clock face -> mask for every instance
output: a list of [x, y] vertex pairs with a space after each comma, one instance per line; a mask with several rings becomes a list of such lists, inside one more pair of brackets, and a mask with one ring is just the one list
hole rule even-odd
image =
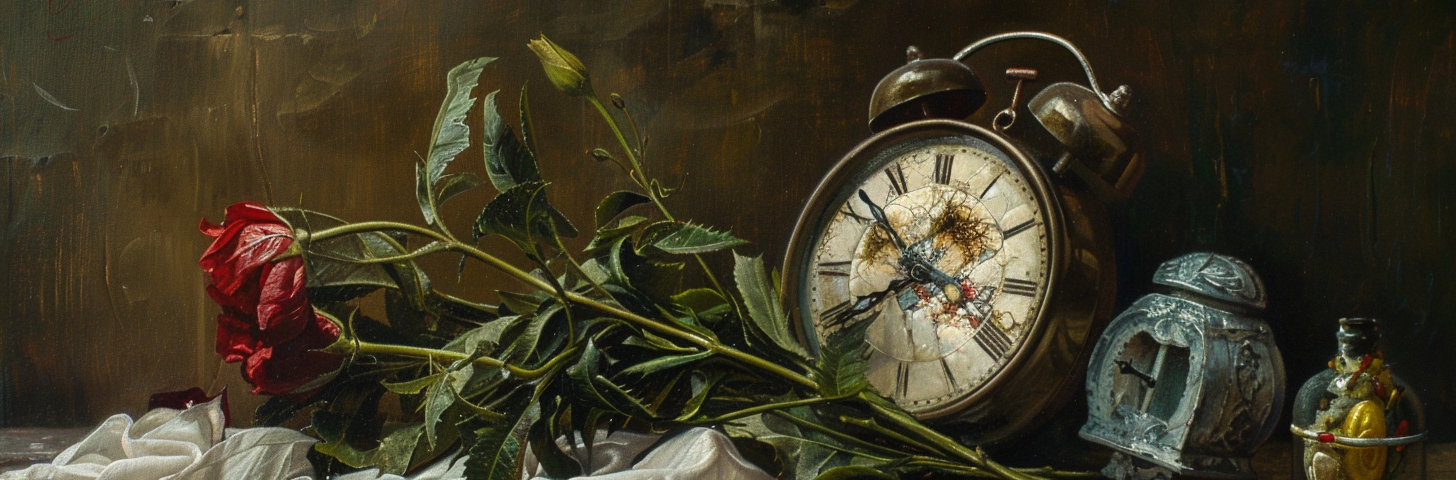
[[958, 403], [990, 383], [1014, 359], [1033, 331], [1050, 285], [1050, 236], [1047, 211], [1038, 200], [1037, 189], [1005, 151], [979, 138], [964, 134], [906, 140], [874, 153], [863, 168], [838, 187], [816, 232], [810, 232], [798, 286], [802, 314], [821, 342], [836, 330], [868, 321], [863, 340], [868, 344], [867, 378], [873, 386], [911, 412], [923, 415]]

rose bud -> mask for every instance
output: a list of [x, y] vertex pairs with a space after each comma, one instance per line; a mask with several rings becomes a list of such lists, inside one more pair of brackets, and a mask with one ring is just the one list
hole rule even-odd
[[588, 95], [592, 93], [592, 88], [587, 70], [580, 60], [575, 56], [550, 40], [542, 34], [540, 38], [529, 42], [528, 46], [537, 56], [545, 72], [550, 80], [556, 87], [569, 95], [576, 96]]

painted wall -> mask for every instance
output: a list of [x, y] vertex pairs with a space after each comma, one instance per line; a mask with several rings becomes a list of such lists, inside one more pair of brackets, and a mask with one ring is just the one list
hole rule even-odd
[[[236, 412], [255, 406], [233, 365], [221, 365], [212, 351], [213, 315], [195, 262], [208, 240], [195, 230], [198, 218], [220, 219], [224, 206], [242, 201], [305, 206], [354, 220], [420, 221], [410, 182], [417, 152], [424, 152], [449, 67], [476, 56], [502, 56], [486, 70], [480, 93], [502, 88], [503, 111], [514, 111], [517, 88], [529, 81], [545, 175], [556, 183], [551, 201], [584, 222], [598, 197], [629, 185], [611, 165], [594, 162], [582, 152], [610, 141], [589, 107], [551, 90], [524, 43], [542, 31], [579, 55], [593, 70], [597, 90], [626, 96], [651, 137], [648, 169], [683, 188], [671, 201], [679, 216], [734, 229], [776, 263], [803, 202], [837, 158], [866, 135], [865, 110], [876, 80], [902, 63], [906, 45], [942, 57], [987, 34], [1020, 29], [1052, 31], [1081, 45], [1106, 85], [1129, 84], [1149, 166], [1139, 192], [1116, 212], [1123, 306], [1144, 292], [1156, 264], [1189, 250], [1214, 250], [1242, 257], [1262, 272], [1272, 296], [1270, 314], [1294, 388], [1333, 355], [1335, 319], [1363, 314], [1385, 319], [1387, 357], [1426, 401], [1437, 440], [1456, 440], [1456, 319], [1456, 257], [1448, 249], [1456, 190], [1456, 8], [1445, 2], [1160, 2], [1147, 1], [905, 2], [838, 0], [684, 0], [414, 2], [382, 0], [304, 2], [52, 0], [0, 3], [0, 313], [0, 425], [88, 425], [116, 412], [140, 413], [152, 391], [228, 385]], [[1042, 84], [1078, 78], [1074, 63], [1050, 45], [1027, 42], [994, 47], [971, 61], [993, 96], [978, 122], [1005, 106], [1011, 85], [998, 73], [1011, 66], [1041, 68]], [[479, 299], [511, 286], [472, 268], [446, 289]], [[446, 208], [452, 224], [465, 225], [488, 197], [479, 190]], [[452, 278], [452, 258], [427, 263], [438, 279]], [[458, 165], [481, 156], [473, 147]]]

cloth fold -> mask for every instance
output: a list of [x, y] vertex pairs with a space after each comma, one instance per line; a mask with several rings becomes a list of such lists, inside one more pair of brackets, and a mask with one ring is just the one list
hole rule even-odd
[[63, 451], [51, 463], [34, 465], [22, 470], [0, 474], [0, 480], [204, 480], [229, 479], [284, 480], [312, 478], [313, 469], [305, 455], [317, 440], [294, 430], [280, 428], [227, 429], [219, 399], [182, 410], [156, 408], [134, 421], [128, 415], [120, 414], [108, 418], [82, 440]]
[[[278, 428], [227, 429], [219, 398], [184, 410], [157, 408], [135, 420], [123, 413], [108, 418], [82, 440], [61, 452], [51, 463], [34, 465], [22, 470], [0, 473], [0, 480], [289, 480], [312, 479], [314, 472], [306, 455], [317, 440], [293, 429]], [[581, 480], [680, 480], [706, 478], [726, 480], [773, 480], [770, 476], [743, 458], [725, 434], [708, 428], [694, 428], [670, 437], [624, 431], [598, 433], [592, 447], [560, 437], [557, 444], [591, 472]], [[376, 468], [338, 476], [333, 480], [463, 480], [467, 456], [453, 454], [406, 477], [380, 473]], [[545, 472], [528, 449], [524, 459], [523, 479], [547, 479]]]
[[[600, 432], [591, 450], [581, 442], [575, 442], [574, 449], [567, 437], [557, 438], [558, 446], [580, 462], [590, 474], [575, 480], [681, 480], [710, 478], [721, 480], [772, 480], [771, 476], [743, 458], [725, 434], [706, 428], [693, 428], [666, 439], [660, 436], [626, 431]], [[441, 461], [408, 477], [380, 474], [377, 470], [371, 469], [340, 476], [336, 480], [463, 480], [467, 456], [459, 456]], [[529, 449], [524, 458], [523, 480], [550, 480]], [[591, 462], [581, 462], [589, 455]]]

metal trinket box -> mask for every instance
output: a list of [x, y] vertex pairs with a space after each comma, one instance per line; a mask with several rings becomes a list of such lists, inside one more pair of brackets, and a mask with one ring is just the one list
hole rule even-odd
[[1284, 402], [1285, 378], [1282, 360], [1268, 325], [1260, 317], [1266, 304], [1265, 286], [1251, 267], [1236, 258], [1210, 253], [1191, 253], [1163, 263], [1154, 275], [1154, 283], [1167, 290], [1144, 296], [1113, 320], [1098, 342], [1090, 360], [1087, 382], [1089, 417], [1079, 436], [1119, 451], [1102, 474], [1119, 479], [1156, 479], [1173, 477], [1255, 478], [1249, 462], [1256, 447], [1266, 440], [1275, 427]]

